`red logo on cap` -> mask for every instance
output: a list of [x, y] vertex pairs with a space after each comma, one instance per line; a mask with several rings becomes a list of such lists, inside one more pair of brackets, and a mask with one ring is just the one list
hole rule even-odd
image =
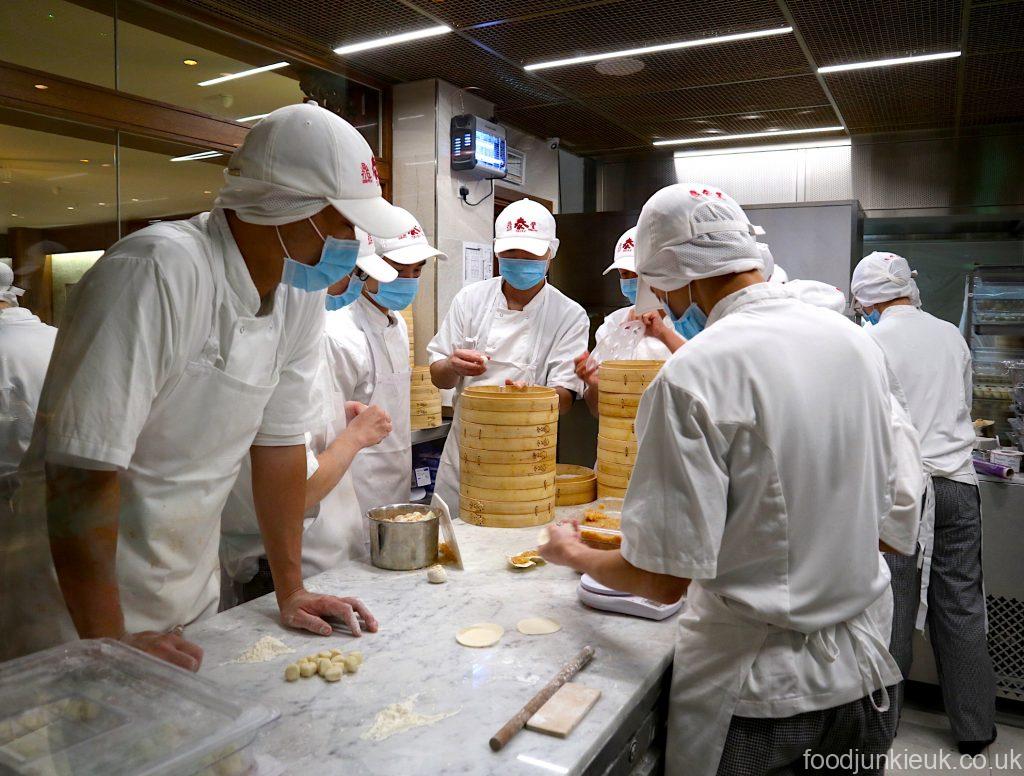
[[408, 237], [415, 237], [419, 236], [423, 233], [419, 226], [414, 226], [411, 230], [401, 236], [399, 239], [404, 239]]
[[691, 196], [695, 198], [699, 198], [700, 197], [700, 193], [698, 191], [694, 190], [690, 190], [689, 192]]
[[626, 241], [621, 245], [621, 250], [626, 251], [633, 250], [634, 246], [634, 242], [631, 237], [626, 239]]
[[375, 157], [371, 157], [371, 162], [372, 172], [374, 180], [378, 183], [380, 182], [380, 178], [376, 163]]
[[369, 184], [373, 182], [373, 174], [369, 166], [365, 162], [361, 164], [361, 180], [363, 184]]
[[374, 241], [372, 235], [366, 234], [367, 240], [367, 244], [369, 245], [373, 245]]
[[522, 217], [518, 217], [514, 224], [509, 223], [509, 229], [514, 228], [515, 230], [520, 232], [525, 231], [531, 231], [536, 232], [537, 230], [535, 221], [528, 222]]

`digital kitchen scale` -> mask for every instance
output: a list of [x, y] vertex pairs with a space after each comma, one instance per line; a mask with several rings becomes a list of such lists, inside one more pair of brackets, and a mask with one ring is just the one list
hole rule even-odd
[[668, 605], [607, 587], [596, 581], [589, 574], [583, 574], [577, 591], [580, 601], [592, 608], [660, 621], [670, 617], [681, 609], [685, 600], [681, 598], [678, 602]]

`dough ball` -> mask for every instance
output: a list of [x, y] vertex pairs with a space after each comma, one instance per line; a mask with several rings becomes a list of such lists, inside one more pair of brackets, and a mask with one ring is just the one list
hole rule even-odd
[[340, 666], [332, 664], [332, 667], [327, 669], [323, 674], [323, 678], [328, 682], [336, 682], [341, 679], [343, 672], [342, 668]]
[[456, 638], [457, 642], [465, 647], [480, 648], [493, 646], [500, 640], [504, 633], [504, 627], [491, 623], [483, 623], [464, 628], [457, 633]]
[[351, 652], [346, 655], [346, 660], [350, 658], [354, 660], [359, 664], [362, 664], [364, 660], [364, 656], [362, 652], [357, 650]]
[[330, 654], [332, 658], [339, 656], [343, 654], [341, 649], [335, 648], [330, 649]]
[[561, 629], [560, 623], [551, 619], [540, 617], [531, 617], [520, 620], [517, 624], [517, 630], [524, 635], [546, 635], [554, 633]]
[[347, 673], [356, 673], [362, 661], [348, 655], [344, 660], [344, 668]]
[[327, 671], [334, 665], [329, 658], [321, 658], [317, 665], [317, 673], [321, 676], [325, 676]]
[[332, 657], [332, 650], [323, 650], [318, 653], [318, 658], [326, 658], [328, 659]]
[[300, 678], [300, 666], [297, 664], [289, 664], [285, 669], [284, 676], [286, 681], [293, 682]]
[[345, 656], [341, 654], [331, 657], [331, 662], [334, 664], [345, 664]]
[[308, 678], [313, 676], [317, 671], [317, 666], [313, 663], [309, 661], [304, 661], [299, 665], [300, 675], [303, 678]]
[[435, 564], [428, 569], [427, 574], [427, 578], [430, 583], [437, 584], [441, 584], [447, 582], [447, 571], [441, 564]]

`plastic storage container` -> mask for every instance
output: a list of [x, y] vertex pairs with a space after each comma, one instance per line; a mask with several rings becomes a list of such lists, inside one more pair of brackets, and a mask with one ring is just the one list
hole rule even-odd
[[974, 321], [979, 324], [1024, 324], [1024, 284], [1009, 282], [995, 282], [980, 280], [974, 285]]
[[230, 693], [222, 687], [110, 639], [73, 642], [0, 665], [0, 773], [81, 776], [103, 775], [158, 776], [255, 776], [256, 770], [252, 745], [259, 730], [278, 718], [278, 712]]

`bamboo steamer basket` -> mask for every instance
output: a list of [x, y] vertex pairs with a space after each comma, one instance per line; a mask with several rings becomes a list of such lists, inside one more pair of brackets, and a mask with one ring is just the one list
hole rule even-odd
[[430, 382], [429, 367], [412, 367], [410, 375], [411, 385], [410, 389], [411, 407], [410, 427], [414, 430], [438, 427], [441, 423], [442, 412], [440, 391]]
[[[612, 361], [601, 362], [598, 375], [602, 393], [606, 390], [604, 380], [608, 380], [608, 390], [619, 393], [629, 393], [642, 394], [647, 385], [651, 382], [658, 373], [664, 362], [659, 360], [627, 361]], [[624, 387], [621, 391], [611, 387], [620, 384]]]
[[460, 436], [460, 449], [469, 451], [494, 453], [511, 452], [528, 452], [540, 450], [550, 451], [553, 456], [557, 442], [555, 434], [546, 436], [519, 438], [484, 438]]
[[602, 474], [624, 477], [628, 479], [631, 477], [633, 470], [633, 463], [625, 462], [620, 459], [605, 459], [599, 456], [597, 460], [597, 471]]
[[[465, 498], [477, 499], [484, 501], [509, 501], [509, 491], [505, 489], [490, 489], [483, 487], [479, 487], [462, 483], [460, 487], [460, 499]], [[515, 492], [519, 501], [537, 501], [554, 496], [553, 487], [545, 487], [521, 489]]]
[[630, 440], [621, 440], [605, 437], [599, 434], [597, 444], [598, 450], [607, 450], [610, 452], [627, 456], [635, 456], [638, 448], [638, 442]]
[[506, 412], [473, 410], [460, 406], [460, 416], [463, 424], [500, 425], [519, 427], [541, 425], [552, 425], [556, 423], [558, 416], [557, 411], [512, 411]]
[[530, 501], [492, 501], [470, 498], [464, 498], [460, 500], [461, 510], [479, 514], [494, 514], [511, 515], [538, 514], [542, 512], [553, 512], [555, 505], [555, 497], [551, 496], [540, 500]]
[[414, 322], [414, 313], [411, 305], [400, 311], [401, 316], [405, 320], [407, 328], [409, 345], [409, 360], [410, 366], [415, 366], [415, 345]]
[[463, 521], [475, 525], [498, 528], [518, 528], [545, 525], [553, 520], [555, 512], [553, 505], [551, 511], [544, 511], [528, 514], [518, 514], [512, 515], [496, 513], [477, 513], [468, 511], [460, 507], [460, 516]]
[[414, 366], [411, 371], [411, 377], [412, 385], [414, 389], [418, 386], [423, 385], [434, 387], [430, 375], [430, 370], [428, 366]]
[[635, 432], [635, 418], [642, 394], [664, 363], [660, 361], [605, 361], [599, 368], [599, 430], [596, 473], [598, 496], [623, 496], [633, 472], [637, 451], [637, 442]]
[[496, 464], [500, 465], [543, 462], [554, 463], [555, 459], [555, 447], [539, 449], [531, 449], [523, 451], [481, 450], [466, 448], [462, 460], [466, 462]]
[[598, 482], [597, 489], [598, 497], [601, 498], [609, 497], [620, 498], [624, 498], [626, 494], [626, 489], [613, 487]]
[[637, 407], [624, 407], [618, 404], [605, 401], [602, 393], [598, 405], [598, 409], [599, 415], [603, 418], [615, 418], [632, 420], [635, 419]]
[[632, 411], [634, 417], [640, 401], [640, 395], [622, 394], [610, 393], [600, 389], [599, 398], [599, 403], [624, 409], [628, 409]]
[[[459, 442], [479, 440], [532, 439], [536, 439], [555, 436], [557, 431], [557, 423], [549, 423], [533, 424], [522, 426], [502, 426], [490, 424], [463, 423]], [[478, 449], [480, 445], [475, 445]]]
[[541, 474], [548, 474], [554, 466], [554, 460], [513, 463], [478, 462], [468, 459], [463, 459], [460, 471], [464, 474], [472, 474], [491, 475], [500, 471], [503, 475], [522, 476]]
[[629, 428], [619, 428], [610, 426], [605, 422], [612, 419], [607, 417], [601, 419], [599, 430], [599, 437], [619, 442], [630, 442], [636, 439], [635, 433], [631, 423]]
[[441, 426], [442, 422], [442, 415], [440, 411], [435, 414], [415, 416], [411, 422], [411, 429], [415, 430], [426, 429], [432, 429]]
[[558, 397], [554, 390], [536, 387], [524, 389], [510, 389], [500, 386], [471, 386], [463, 391], [459, 399], [460, 407], [464, 410], [510, 413], [515, 412], [541, 412], [554, 413], [557, 419], [558, 405]]
[[608, 486], [619, 489], [624, 490], [628, 487], [630, 477], [613, 474], [602, 469], [602, 464], [598, 461], [597, 472], [598, 484]]
[[493, 490], [501, 490], [512, 491], [508, 494], [509, 499], [520, 498], [517, 494], [520, 489], [527, 489], [544, 488], [553, 491], [556, 477], [553, 464], [549, 473], [539, 473], [527, 475], [510, 475], [502, 474], [503, 468], [499, 465], [495, 465], [490, 468], [496, 474], [482, 474], [470, 472], [461, 472], [460, 479], [462, 484]]
[[596, 499], [596, 474], [591, 468], [568, 464], [558, 464], [556, 468], [556, 506], [570, 506], [590, 503]]
[[414, 398], [431, 398], [435, 396], [440, 396], [440, 391], [428, 382], [427, 384], [412, 382], [410, 389], [410, 395]]

